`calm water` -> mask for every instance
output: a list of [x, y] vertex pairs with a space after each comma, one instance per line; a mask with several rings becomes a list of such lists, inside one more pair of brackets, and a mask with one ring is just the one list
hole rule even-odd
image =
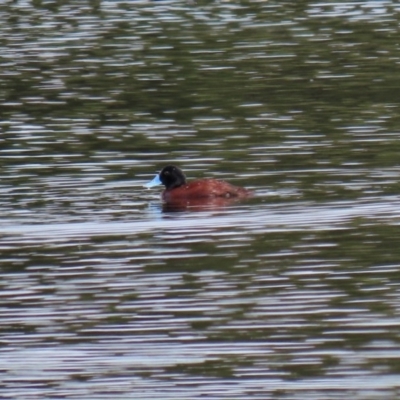
[[[333, 2], [210, 2], [56, 2], [19, 0], [0, 5], [0, 156], [0, 381], [1, 397], [7, 399], [338, 399], [394, 399], [400, 397], [400, 112], [399, 38], [400, 6], [395, 1]], [[257, 196], [247, 201], [226, 206], [171, 210], [160, 202], [160, 189], [147, 190], [141, 186], [169, 162], [182, 166], [189, 178], [216, 177], [253, 189]]]

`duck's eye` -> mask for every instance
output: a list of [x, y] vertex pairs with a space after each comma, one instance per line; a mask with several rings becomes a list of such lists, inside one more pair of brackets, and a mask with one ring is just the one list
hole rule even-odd
[[170, 175], [170, 172], [169, 171], [165, 171], [165, 175]]

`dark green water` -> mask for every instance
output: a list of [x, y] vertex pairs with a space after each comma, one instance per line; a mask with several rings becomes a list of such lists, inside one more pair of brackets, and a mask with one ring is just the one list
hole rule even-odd
[[[400, 144], [399, 5], [394, 1], [366, 2], [140, 2], [96, 1], [54, 2], [37, 0], [8, 2], [0, 5], [0, 337], [0, 397], [7, 399], [297, 399], [397, 399], [400, 395], [400, 209], [399, 160]], [[145, 190], [142, 185], [166, 164], [180, 164], [189, 178], [216, 177], [255, 190], [255, 198], [223, 207], [188, 208], [175, 212], [160, 202], [160, 189]]]

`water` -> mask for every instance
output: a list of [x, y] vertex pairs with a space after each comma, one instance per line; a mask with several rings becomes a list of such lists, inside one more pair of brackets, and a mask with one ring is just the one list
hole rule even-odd
[[[0, 5], [2, 55], [0, 59], [0, 216], [0, 365], [2, 398], [19, 399], [187, 398], [196, 399], [395, 399], [400, 395], [400, 274], [399, 117], [398, 64], [399, 6], [393, 1], [337, 3], [227, 2], [74, 2], [18, 1]], [[159, 190], [142, 188], [166, 163], [180, 165], [190, 179], [208, 176], [222, 179], [255, 190], [255, 198], [221, 207], [213, 205], [172, 210], [160, 201]]]

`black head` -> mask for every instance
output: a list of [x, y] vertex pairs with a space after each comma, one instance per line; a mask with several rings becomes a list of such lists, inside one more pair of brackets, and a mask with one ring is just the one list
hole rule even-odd
[[162, 184], [165, 185], [166, 189], [171, 189], [179, 187], [186, 184], [186, 178], [184, 174], [181, 169], [175, 166], [170, 165], [163, 168], [159, 175], [159, 178]]

